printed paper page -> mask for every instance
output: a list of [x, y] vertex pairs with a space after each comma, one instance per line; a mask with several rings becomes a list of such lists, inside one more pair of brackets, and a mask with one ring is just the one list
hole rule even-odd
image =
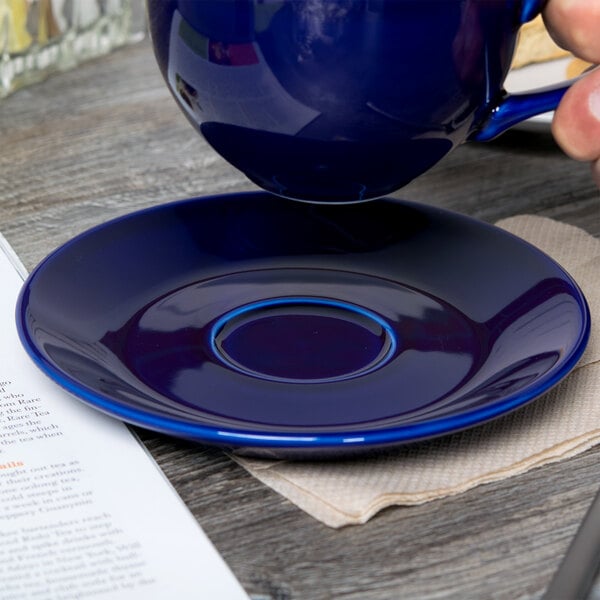
[[117, 600], [208, 599], [235, 600], [248, 598], [216, 550], [150, 456], [125, 425], [88, 407], [71, 397], [38, 370], [19, 343], [14, 316], [15, 304], [22, 282], [18, 260], [0, 235], [0, 462], [0, 600], [82, 600], [87, 598]]

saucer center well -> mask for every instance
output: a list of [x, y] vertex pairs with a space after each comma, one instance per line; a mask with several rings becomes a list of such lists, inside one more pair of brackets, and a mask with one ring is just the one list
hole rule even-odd
[[302, 383], [320, 383], [358, 377], [379, 368], [393, 357], [397, 344], [394, 332], [384, 319], [372, 312], [350, 303], [324, 298], [301, 297], [269, 299], [248, 304], [226, 313], [214, 325], [211, 332], [212, 350], [219, 360], [236, 370], [252, 376], [275, 381]]

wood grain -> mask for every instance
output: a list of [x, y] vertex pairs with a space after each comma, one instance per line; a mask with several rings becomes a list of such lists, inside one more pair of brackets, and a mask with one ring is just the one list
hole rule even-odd
[[[199, 446], [144, 431], [137, 432], [249, 593], [261, 600], [440, 598], [540, 598], [595, 493], [600, 479], [600, 449], [453, 497], [414, 507], [387, 509], [364, 525], [331, 531], [252, 478], [218, 449]], [[52, 249], [85, 229], [132, 210], [190, 196], [254, 189], [253, 185], [221, 159], [193, 131], [171, 99], [159, 75], [147, 41], [26, 89], [0, 102], [0, 229], [30, 269]], [[586, 166], [565, 157], [548, 134], [514, 131], [489, 144], [466, 144], [396, 195], [445, 207], [491, 222], [515, 214], [530, 213], [552, 217], [579, 226], [600, 238], [600, 198]]]

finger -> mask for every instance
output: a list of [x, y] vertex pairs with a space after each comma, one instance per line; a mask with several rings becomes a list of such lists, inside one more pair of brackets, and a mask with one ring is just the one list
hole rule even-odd
[[581, 58], [593, 63], [600, 63], [600, 36], [599, 32], [600, 16], [600, 0], [549, 0], [544, 12], [545, 23], [551, 35], [560, 46], [569, 50]]
[[596, 68], [573, 85], [566, 93], [555, 112], [552, 127], [552, 131], [556, 140], [566, 153], [577, 160], [594, 161], [600, 158], [600, 68]]

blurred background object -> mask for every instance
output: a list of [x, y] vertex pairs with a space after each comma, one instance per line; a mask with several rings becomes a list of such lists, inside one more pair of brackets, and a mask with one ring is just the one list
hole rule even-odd
[[145, 28], [143, 0], [0, 0], [0, 99], [20, 88], [43, 79], [53, 72], [69, 69], [87, 60], [105, 54], [118, 47], [137, 41], [143, 37]]

